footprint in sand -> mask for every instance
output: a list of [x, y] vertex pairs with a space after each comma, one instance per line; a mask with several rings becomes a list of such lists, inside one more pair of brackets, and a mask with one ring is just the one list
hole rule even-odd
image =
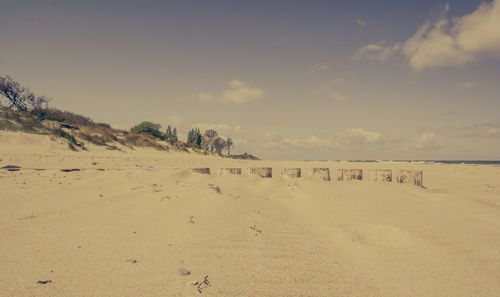
[[250, 229], [254, 231], [255, 235], [256, 236], [260, 235], [262, 232], [262, 230], [257, 228], [255, 223], [253, 226], [250, 226]]
[[191, 274], [192, 273], [188, 270], [183, 268], [179, 268], [178, 270], [178, 274], [181, 276], [186, 276]]
[[411, 248], [421, 244], [421, 240], [410, 232], [395, 226], [386, 224], [362, 224], [358, 225], [353, 225], [343, 226], [342, 229], [349, 234], [353, 241], [369, 245], [399, 249]]

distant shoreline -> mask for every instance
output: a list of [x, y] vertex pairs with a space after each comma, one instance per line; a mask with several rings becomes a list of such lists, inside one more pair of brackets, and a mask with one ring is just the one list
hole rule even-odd
[[500, 160], [299, 160], [297, 161], [312, 162], [362, 162], [385, 163], [418, 163], [447, 164], [456, 164], [479, 165], [500, 165]]

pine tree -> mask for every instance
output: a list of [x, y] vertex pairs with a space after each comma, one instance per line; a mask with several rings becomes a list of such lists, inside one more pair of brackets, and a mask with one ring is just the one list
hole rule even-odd
[[187, 143], [189, 146], [194, 147], [200, 148], [201, 147], [202, 137], [199, 129], [197, 128], [193, 128], [188, 132]]
[[200, 148], [201, 147], [202, 137], [200, 130], [197, 128], [196, 127], [195, 135], [195, 139], [196, 147]]
[[178, 140], [177, 131], [175, 127], [174, 127], [173, 131], [173, 135], [172, 138], [174, 142], [177, 142]]
[[225, 143], [226, 145], [226, 149], [229, 157], [231, 154], [230, 155], [230, 150], [233, 146], [234, 148], [234, 145], [233, 140], [229, 137], [228, 137]]
[[172, 129], [170, 125], [168, 125], [166, 132], [166, 138], [171, 141], [173, 137], [173, 134]]

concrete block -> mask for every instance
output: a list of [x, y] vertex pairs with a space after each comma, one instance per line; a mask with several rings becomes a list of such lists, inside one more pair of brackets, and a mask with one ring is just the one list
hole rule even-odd
[[407, 183], [422, 187], [423, 187], [423, 171], [415, 170], [400, 170], [400, 171], [397, 177], [396, 176], [396, 181], [399, 183]]
[[338, 180], [341, 181], [358, 180], [362, 180], [363, 178], [363, 170], [361, 169], [339, 169], [338, 171], [339, 173]]
[[284, 168], [283, 170], [282, 168], [281, 176], [284, 178], [300, 178], [301, 176], [301, 168]]
[[380, 182], [392, 182], [392, 170], [388, 169], [374, 169], [369, 171], [370, 179], [371, 181]]
[[312, 168], [311, 171], [311, 176], [314, 177], [319, 178], [325, 181], [329, 181], [331, 180], [330, 176], [330, 172], [329, 168]]
[[241, 175], [242, 171], [241, 168], [221, 168], [220, 171], [220, 175]]
[[265, 167], [261, 167], [259, 168], [249, 168], [248, 173], [249, 171], [249, 175], [255, 175], [259, 176], [263, 178], [272, 178], [272, 168]]

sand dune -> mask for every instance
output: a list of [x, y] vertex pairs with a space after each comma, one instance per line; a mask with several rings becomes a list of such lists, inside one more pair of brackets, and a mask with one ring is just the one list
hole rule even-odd
[[[222, 158], [175, 152], [158, 152], [152, 149], [109, 151], [92, 145], [87, 152], [70, 152], [64, 143], [46, 136], [6, 132], [0, 133], [0, 167], [11, 165], [20, 166], [20, 171], [0, 170], [0, 252], [3, 256], [0, 274], [0, 296], [399, 296], [500, 296], [500, 166], [420, 164], [227, 160]], [[306, 174], [311, 168], [329, 168], [334, 172], [342, 168], [360, 169], [424, 170], [425, 188], [392, 182], [322, 180]], [[221, 168], [245, 168], [270, 166], [275, 174], [270, 178], [247, 175], [219, 174]], [[284, 168], [303, 168], [301, 178], [279, 178]], [[190, 168], [211, 167], [213, 175], [195, 174]], [[60, 169], [80, 169], [65, 173]]]

